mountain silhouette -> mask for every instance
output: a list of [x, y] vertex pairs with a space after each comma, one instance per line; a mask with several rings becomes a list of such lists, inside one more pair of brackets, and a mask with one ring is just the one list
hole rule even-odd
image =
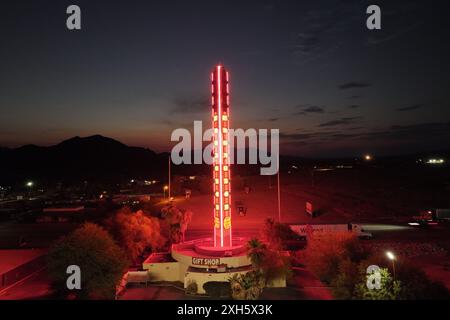
[[158, 154], [149, 149], [138, 147], [130, 147], [116, 140], [99, 135], [95, 135], [87, 137], [74, 137], [52, 146], [44, 147], [33, 145], [27, 145], [17, 148], [0, 148], [0, 183], [6, 182], [13, 183], [19, 180], [28, 179], [38, 179], [48, 181], [62, 181], [103, 180], [111, 181], [127, 179], [131, 176], [160, 178], [167, 174], [167, 160], [168, 154]]

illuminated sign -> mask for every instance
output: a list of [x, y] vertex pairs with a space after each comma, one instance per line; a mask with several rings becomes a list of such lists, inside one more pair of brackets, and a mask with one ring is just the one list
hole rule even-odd
[[232, 247], [232, 241], [231, 204], [231, 174], [229, 156], [230, 152], [229, 148], [230, 144], [229, 137], [230, 108], [229, 89], [229, 75], [223, 66], [220, 65], [215, 68], [211, 74], [211, 91], [213, 140], [213, 210], [214, 232], [214, 247]]
[[204, 258], [192, 257], [192, 263], [193, 265], [212, 266], [216, 266], [220, 265], [220, 259], [218, 258]]

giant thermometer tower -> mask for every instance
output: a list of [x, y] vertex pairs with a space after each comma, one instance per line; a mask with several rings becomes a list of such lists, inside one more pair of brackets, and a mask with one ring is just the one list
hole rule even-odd
[[211, 74], [211, 91], [213, 140], [213, 186], [214, 198], [213, 202], [214, 206], [213, 210], [214, 216], [214, 247], [232, 247], [231, 201], [231, 181], [230, 162], [229, 158], [230, 154], [229, 119], [230, 121], [229, 74], [222, 65], [216, 66]]

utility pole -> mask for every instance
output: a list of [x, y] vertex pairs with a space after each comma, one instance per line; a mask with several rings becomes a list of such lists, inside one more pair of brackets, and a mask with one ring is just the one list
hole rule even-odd
[[169, 202], [171, 198], [171, 157], [169, 153], [168, 162], [168, 192]]
[[280, 188], [280, 168], [278, 168], [277, 178], [278, 190], [278, 219], [281, 224], [281, 204], [280, 193], [281, 195]]

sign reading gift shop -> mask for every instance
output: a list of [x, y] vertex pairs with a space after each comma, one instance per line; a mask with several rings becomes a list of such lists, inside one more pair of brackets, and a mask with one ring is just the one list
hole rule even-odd
[[220, 265], [220, 258], [204, 258], [192, 257], [192, 263], [193, 265], [212, 266], [216, 266]]

